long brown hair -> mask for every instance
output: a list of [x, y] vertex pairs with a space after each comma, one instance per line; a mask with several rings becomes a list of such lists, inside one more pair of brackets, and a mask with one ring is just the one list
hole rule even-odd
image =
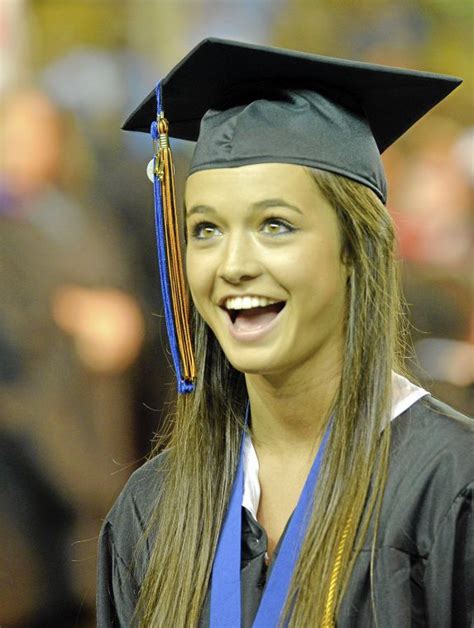
[[[336, 212], [341, 226], [343, 259], [352, 268], [348, 282], [345, 347], [340, 387], [332, 408], [333, 425], [322, 468], [312, 515], [300, 554], [305, 557], [297, 562], [283, 614], [291, 626], [330, 625], [336, 616], [358, 552], [365, 540], [369, 521], [380, 508], [388, 465], [390, 430], [387, 418], [390, 407], [392, 369], [400, 370], [404, 345], [399, 323], [403, 319], [397, 267], [394, 257], [394, 230], [390, 215], [374, 193], [365, 186], [335, 174], [307, 169]], [[215, 551], [236, 469], [247, 397], [244, 376], [230, 365], [209, 328], [193, 308], [195, 352], [199, 376], [195, 393], [180, 397], [157, 444], [157, 451], [167, 446], [163, 486], [146, 534], [153, 535], [153, 544], [136, 611], [137, 624], [144, 627], [197, 626], [209, 585]]]

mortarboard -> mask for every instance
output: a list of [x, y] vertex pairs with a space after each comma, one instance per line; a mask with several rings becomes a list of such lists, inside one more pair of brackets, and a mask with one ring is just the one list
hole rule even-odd
[[205, 169], [235, 167], [254, 163], [273, 162], [301, 164], [343, 175], [370, 187], [384, 203], [386, 199], [386, 183], [380, 154], [420, 118], [461, 83], [460, 79], [450, 76], [371, 64], [213, 38], [207, 38], [177, 64], [127, 119], [123, 128], [132, 131], [151, 132], [155, 144], [154, 177], [159, 260], [166, 322], [180, 392], [192, 391], [195, 375], [187, 313], [186, 293], [179, 249], [172, 160], [168, 136], [197, 142], [191, 162], [190, 173]]

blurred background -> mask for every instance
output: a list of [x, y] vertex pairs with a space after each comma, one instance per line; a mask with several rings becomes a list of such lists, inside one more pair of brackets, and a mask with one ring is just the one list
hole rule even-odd
[[[8, 627], [94, 626], [95, 566], [97, 537], [101, 522], [127, 478], [149, 452], [151, 440], [174, 389], [163, 329], [154, 241], [152, 189], [144, 170], [151, 156], [150, 139], [120, 132], [120, 123], [159, 79], [197, 42], [210, 35], [462, 76], [466, 82], [384, 155], [390, 190], [389, 206], [397, 226], [416, 362], [411, 360], [413, 370], [424, 386], [458, 409], [473, 414], [474, 350], [473, 280], [472, 261], [474, 160], [473, 93], [473, 6], [469, 1], [309, 0], [0, 0], [0, 539], [0, 625]], [[180, 193], [192, 147], [187, 142], [173, 142]]]

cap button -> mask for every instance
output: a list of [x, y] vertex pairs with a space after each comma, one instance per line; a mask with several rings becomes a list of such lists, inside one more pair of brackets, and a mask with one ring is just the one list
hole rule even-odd
[[146, 168], [146, 173], [149, 180], [153, 183], [154, 183], [154, 170], [155, 158], [152, 158], [149, 162]]

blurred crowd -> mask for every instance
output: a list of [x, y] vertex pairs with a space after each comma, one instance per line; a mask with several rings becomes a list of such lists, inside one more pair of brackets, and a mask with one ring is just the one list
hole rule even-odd
[[[369, 52], [364, 53], [363, 27], [348, 27], [349, 10], [338, 22], [324, 1], [317, 15], [328, 15], [352, 34], [352, 51], [307, 44], [312, 22], [290, 1], [243, 3], [239, 13], [230, 11], [231, 2], [190, 3], [181, 2], [174, 13], [167, 4], [167, 19], [174, 15], [175, 40], [160, 42], [163, 52], [151, 62], [133, 42], [141, 28], [132, 25], [112, 42], [102, 47], [79, 27], [61, 53], [45, 55], [42, 66], [18, 48], [14, 33], [37, 33], [50, 24], [44, 16], [58, 15], [57, 2], [0, 0], [0, 50], [11, 55], [11, 64], [0, 62], [0, 536], [4, 542], [0, 558], [0, 626], [8, 627], [93, 626], [96, 541], [101, 522], [130, 473], [144, 460], [174, 387], [163, 330], [155, 253], [152, 190], [144, 172], [151, 150], [148, 138], [130, 137], [118, 130], [124, 115], [153, 84], [159, 75], [204, 35], [212, 34], [345, 56], [410, 66], [409, 47], [414, 47], [413, 65], [419, 66], [416, 47], [429, 16], [421, 5], [413, 24], [413, 42], [403, 40], [403, 60], [370, 40]], [[460, 116], [448, 110], [433, 113], [384, 156], [390, 190], [389, 208], [396, 222], [414, 351], [408, 361], [417, 379], [441, 398], [464, 412], [474, 413], [474, 336], [472, 252], [473, 230], [474, 128], [464, 115], [465, 105]], [[191, 148], [187, 143], [174, 142], [179, 193], [182, 189]], [[133, 4], [132, 15], [146, 23], [146, 3]], [[380, 37], [391, 27], [386, 12], [380, 14]], [[367, 27], [366, 38], [375, 37], [376, 29]], [[60, 28], [75, 29], [65, 18]], [[192, 13], [192, 26], [182, 15]], [[439, 70], [458, 74], [456, 67]], [[394, 15], [393, 30], [401, 28]]]

